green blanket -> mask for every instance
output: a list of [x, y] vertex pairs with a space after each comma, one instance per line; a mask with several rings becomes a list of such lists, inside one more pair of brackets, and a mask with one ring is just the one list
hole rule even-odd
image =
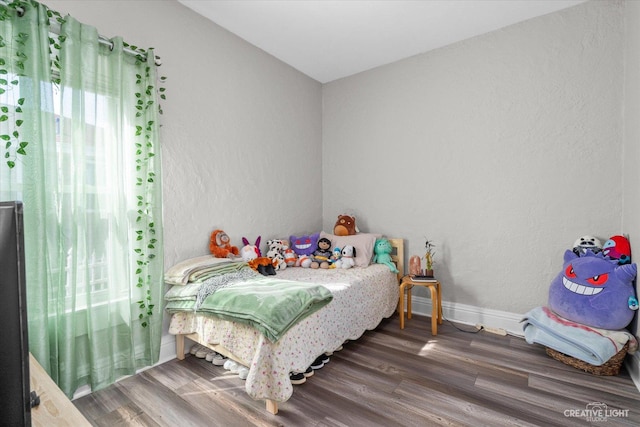
[[207, 297], [199, 308], [198, 312], [214, 315], [223, 319], [249, 324], [257, 329], [267, 337], [270, 341], [275, 342], [299, 321], [310, 315], [330, 302], [333, 297], [330, 291], [322, 286], [310, 283], [281, 280], [273, 277], [257, 277], [257, 278], [234, 284], [216, 291]]

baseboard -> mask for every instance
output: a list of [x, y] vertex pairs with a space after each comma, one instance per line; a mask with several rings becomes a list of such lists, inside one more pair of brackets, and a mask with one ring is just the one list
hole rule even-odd
[[[462, 304], [443, 301], [442, 306], [444, 318], [459, 323], [471, 325], [481, 324], [488, 327], [504, 329], [508, 334], [516, 336], [523, 337], [522, 325], [520, 323], [523, 316], [522, 314], [513, 313], [496, 310], [487, 309], [479, 307]], [[412, 296], [412, 312], [421, 315], [431, 316], [432, 308], [431, 299], [419, 296]]]

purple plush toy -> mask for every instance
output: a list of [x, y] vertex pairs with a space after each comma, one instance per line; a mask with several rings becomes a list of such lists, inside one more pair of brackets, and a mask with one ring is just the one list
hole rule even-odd
[[297, 237], [293, 235], [290, 236], [291, 247], [298, 257], [294, 266], [298, 266], [307, 268], [311, 266], [312, 262], [311, 256], [316, 249], [320, 233], [316, 233], [311, 235], [305, 235]]
[[605, 258], [602, 253], [595, 254], [589, 251], [579, 256], [570, 250], [566, 250], [564, 257], [564, 269], [552, 282], [549, 291], [549, 306], [556, 314], [569, 320], [589, 326], [603, 329], [616, 330], [625, 328], [631, 321], [638, 306], [634, 288], [632, 283], [637, 273], [637, 264], [618, 265], [617, 261]]

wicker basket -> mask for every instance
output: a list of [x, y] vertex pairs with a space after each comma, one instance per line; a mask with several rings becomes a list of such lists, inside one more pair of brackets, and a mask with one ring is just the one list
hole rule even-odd
[[596, 366], [570, 356], [566, 355], [548, 347], [546, 349], [546, 353], [553, 358], [566, 364], [573, 367], [595, 375], [608, 376], [618, 375], [623, 362], [627, 353], [629, 344], [627, 342], [622, 349], [602, 365]]

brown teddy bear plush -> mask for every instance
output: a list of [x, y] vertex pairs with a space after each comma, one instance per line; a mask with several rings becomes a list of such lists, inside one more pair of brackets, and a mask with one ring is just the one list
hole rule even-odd
[[337, 236], [355, 235], [357, 232], [356, 222], [356, 218], [351, 216], [345, 215], [339, 215], [337, 220], [334, 226], [333, 234]]

